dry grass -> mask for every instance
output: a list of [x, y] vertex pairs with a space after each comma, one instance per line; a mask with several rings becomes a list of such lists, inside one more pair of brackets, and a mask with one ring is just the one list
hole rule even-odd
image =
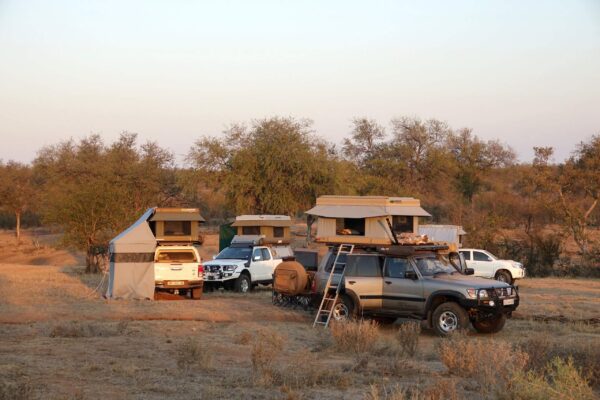
[[177, 346], [175, 350], [176, 352], [175, 356], [177, 361], [177, 366], [181, 369], [187, 371], [197, 370], [202, 371], [207, 371], [213, 368], [213, 349], [209, 348], [207, 345], [200, 341], [189, 338]]
[[264, 329], [258, 332], [252, 345], [251, 356], [253, 375], [254, 382], [260, 385], [268, 385], [273, 384], [275, 372], [274, 363], [277, 356], [282, 350], [284, 342], [284, 338], [276, 331], [269, 329]]
[[355, 363], [352, 369], [355, 370], [366, 367], [372, 354], [376, 349], [381, 339], [381, 334], [379, 330], [379, 326], [375, 321], [361, 320], [356, 321], [352, 321], [333, 323], [331, 326], [331, 333], [336, 350], [349, 353], [353, 355]]
[[65, 338], [101, 337], [116, 336], [125, 334], [129, 323], [127, 320], [123, 320], [116, 323], [108, 324], [72, 321], [68, 322], [61, 322], [54, 325], [47, 336], [54, 338], [60, 337]]
[[411, 357], [415, 356], [418, 350], [419, 338], [421, 334], [421, 330], [420, 323], [415, 321], [410, 321], [404, 323], [400, 325], [397, 332], [396, 337], [401, 349], [402, 353], [407, 356]]
[[492, 340], [484, 340], [460, 334], [456, 334], [440, 342], [439, 349], [440, 359], [452, 374], [477, 381], [484, 393], [491, 393], [494, 389], [506, 386], [515, 372], [524, 370], [528, 360], [527, 354], [506, 341]]
[[34, 393], [33, 386], [28, 382], [16, 382], [0, 381], [0, 400], [29, 400], [34, 398]]

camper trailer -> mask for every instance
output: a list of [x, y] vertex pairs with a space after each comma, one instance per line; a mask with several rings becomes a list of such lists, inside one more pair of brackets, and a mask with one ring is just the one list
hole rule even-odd
[[366, 196], [322, 196], [317, 199], [315, 207], [307, 211], [309, 230], [315, 218], [317, 218], [317, 228], [316, 241], [321, 243], [336, 244], [350, 243], [362, 245], [388, 245], [394, 243], [394, 234], [399, 236], [419, 234], [419, 217], [431, 217], [429, 213], [422, 208], [418, 199], [407, 197]]
[[154, 213], [149, 220], [151, 229], [158, 243], [168, 244], [169, 243], [202, 243], [203, 239], [199, 232], [199, 225], [205, 221], [197, 208], [156, 208]]
[[235, 221], [231, 226], [237, 229], [237, 236], [262, 236], [264, 244], [289, 244], [291, 238], [290, 234], [291, 218], [285, 215], [242, 215], [236, 217]]

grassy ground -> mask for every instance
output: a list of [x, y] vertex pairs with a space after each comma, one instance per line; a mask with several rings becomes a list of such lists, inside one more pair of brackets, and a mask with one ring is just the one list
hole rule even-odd
[[[441, 350], [444, 341], [427, 332], [398, 331], [408, 326], [398, 323], [389, 326], [367, 327], [354, 340], [340, 342], [331, 332], [311, 328], [311, 316], [302, 311], [277, 308], [270, 304], [270, 290], [260, 290], [249, 295], [216, 292], [207, 294], [199, 301], [106, 301], [93, 291], [102, 277], [82, 274], [82, 268], [5, 264], [0, 266], [0, 398], [88, 399], [103, 398], [119, 399], [204, 398], [340, 399], [463, 398], [500, 397], [501, 378], [494, 385], [480, 377], [487, 374], [466, 375], [467, 366], [448, 369], [456, 359]], [[486, 354], [478, 355], [476, 348], [466, 350], [479, 365], [511, 365], [519, 362], [511, 358], [521, 350], [531, 353], [539, 368], [550, 355], [572, 356], [596, 386], [599, 382], [600, 325], [582, 321], [600, 317], [600, 281], [529, 278], [520, 284], [523, 304], [514, 319], [509, 321], [502, 332], [492, 337], [469, 333], [468, 343], [483, 343]], [[543, 322], [532, 320], [539, 315], [564, 317], [574, 322]], [[493, 353], [500, 359], [490, 359], [490, 350], [500, 345]]]

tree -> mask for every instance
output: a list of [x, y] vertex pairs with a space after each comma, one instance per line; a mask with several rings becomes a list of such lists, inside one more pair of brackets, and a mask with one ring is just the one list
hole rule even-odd
[[360, 167], [364, 167], [366, 162], [372, 159], [376, 156], [377, 149], [385, 135], [385, 129], [374, 120], [363, 117], [353, 119], [353, 129], [349, 138], [344, 139], [343, 151], [346, 157], [358, 164]]
[[318, 195], [326, 193], [333, 189], [335, 183], [334, 176], [335, 169], [332, 163], [333, 156], [326, 143], [312, 135], [309, 121], [298, 121], [292, 118], [273, 118], [253, 121], [251, 127], [235, 125], [225, 132], [225, 138], [206, 137], [199, 139], [188, 155], [187, 159], [198, 174], [207, 175], [217, 191], [220, 186], [225, 192], [230, 206], [236, 213], [261, 213], [294, 214], [311, 206]]
[[20, 242], [21, 232], [21, 218], [23, 213], [34, 204], [36, 192], [33, 181], [33, 175], [32, 168], [26, 165], [14, 161], [10, 161], [6, 164], [0, 163], [0, 207], [9, 212], [14, 213], [16, 222], [16, 237]]
[[118, 141], [107, 147], [98, 135], [93, 135], [76, 142], [71, 140], [41, 149], [34, 163], [35, 172], [42, 182], [44, 194], [42, 214], [45, 222], [61, 227], [64, 233], [63, 240], [64, 244], [86, 251], [86, 272], [95, 272], [99, 270], [102, 257], [101, 249], [105, 248], [110, 238], [133, 222], [143, 210], [151, 206], [172, 204], [177, 196], [171, 154], [151, 142], [137, 147], [135, 134], [123, 132]]

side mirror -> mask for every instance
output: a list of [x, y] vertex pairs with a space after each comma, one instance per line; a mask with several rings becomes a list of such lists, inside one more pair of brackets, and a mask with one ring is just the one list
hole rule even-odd
[[213, 255], [212, 258], [214, 260], [218, 259], [217, 258], [217, 255]]
[[472, 268], [465, 268], [464, 270], [464, 274], [467, 275], [473, 275], [474, 273], [474, 269]]
[[416, 272], [412, 270], [410, 270], [405, 272], [405, 279], [417, 280], [418, 278], [418, 276]]

